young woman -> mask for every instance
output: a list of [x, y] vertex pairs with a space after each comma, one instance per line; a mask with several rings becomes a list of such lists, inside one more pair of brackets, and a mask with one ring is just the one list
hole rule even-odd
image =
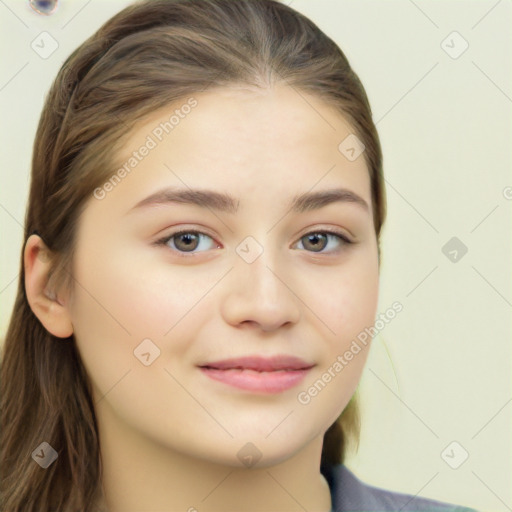
[[270, 0], [155, 0], [133, 4], [112, 18], [65, 61], [46, 100], [35, 143], [18, 294], [4, 347], [1, 376], [1, 509], [5, 512], [276, 511], [469, 510], [372, 487], [359, 480], [343, 465], [346, 446], [359, 435], [356, 392], [370, 344], [356, 342], [358, 334], [374, 323], [378, 298], [380, 253], [379, 238], [386, 213], [381, 148], [364, 89], [341, 50], [310, 21], [286, 5]]

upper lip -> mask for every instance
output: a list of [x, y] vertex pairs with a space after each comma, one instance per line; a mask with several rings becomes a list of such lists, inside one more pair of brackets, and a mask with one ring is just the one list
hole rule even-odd
[[277, 355], [272, 357], [251, 356], [236, 358], [226, 359], [218, 361], [201, 364], [200, 367], [224, 370], [231, 369], [246, 369], [263, 372], [283, 370], [296, 370], [309, 369], [315, 365], [294, 356], [284, 355]]

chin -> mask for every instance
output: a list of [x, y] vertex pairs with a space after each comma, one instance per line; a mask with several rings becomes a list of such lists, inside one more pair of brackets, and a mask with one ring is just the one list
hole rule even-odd
[[246, 431], [244, 435], [239, 437], [237, 436], [226, 443], [216, 443], [213, 450], [202, 449], [199, 457], [214, 463], [225, 466], [241, 469], [260, 469], [269, 468], [285, 462], [295, 455], [309, 443], [306, 439], [300, 439], [296, 435], [294, 439], [287, 438], [285, 442], [282, 438], [278, 436], [274, 439], [266, 438], [263, 436], [251, 435], [251, 433]]

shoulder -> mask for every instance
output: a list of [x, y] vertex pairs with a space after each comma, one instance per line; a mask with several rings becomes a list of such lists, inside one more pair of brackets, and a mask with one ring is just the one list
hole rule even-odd
[[389, 491], [366, 484], [359, 479], [344, 465], [338, 465], [331, 468], [328, 480], [331, 489], [333, 512], [392, 512], [396, 511], [405, 512], [477, 512], [477, 510], [412, 495]]

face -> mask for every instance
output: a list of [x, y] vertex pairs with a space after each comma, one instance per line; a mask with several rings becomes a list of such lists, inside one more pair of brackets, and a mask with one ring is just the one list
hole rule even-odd
[[[316, 98], [282, 85], [268, 91], [220, 89], [194, 95], [194, 99], [163, 109], [140, 123], [118, 153], [117, 178], [94, 192], [80, 218], [74, 274], [77, 283], [69, 307], [77, 345], [94, 388], [94, 400], [100, 425], [109, 422], [164, 447], [194, 457], [240, 467], [240, 449], [249, 441], [262, 453], [261, 466], [282, 462], [323, 434], [343, 410], [357, 387], [369, 348], [350, 349], [359, 333], [374, 323], [378, 297], [378, 253], [373, 221], [369, 178], [363, 155], [349, 160], [337, 147], [353, 131], [339, 113]], [[345, 188], [360, 200], [302, 201], [291, 207], [298, 196]], [[188, 201], [160, 193], [156, 201], [141, 201], [165, 189], [189, 192]], [[189, 193], [197, 189], [223, 194], [216, 201]], [[249, 357], [253, 359], [224, 363], [218, 361]]]

